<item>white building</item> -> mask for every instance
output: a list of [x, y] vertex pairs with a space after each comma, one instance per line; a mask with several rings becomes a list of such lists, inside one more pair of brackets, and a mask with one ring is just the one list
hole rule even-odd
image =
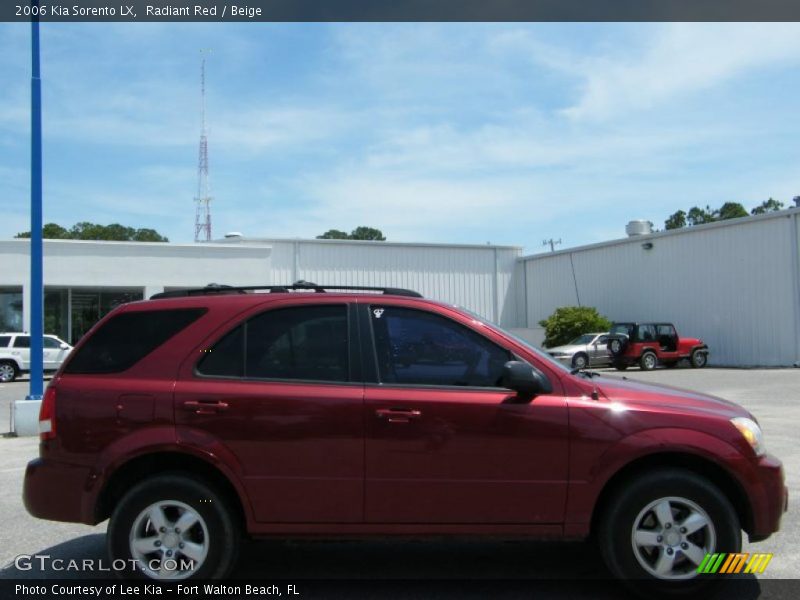
[[[47, 240], [44, 245], [45, 330], [75, 342], [94, 322], [117, 303], [180, 287], [201, 287], [213, 282], [234, 285], [279, 285], [302, 279], [320, 284], [408, 287], [430, 297], [461, 305], [538, 343], [544, 338], [538, 323], [562, 305], [593, 306], [612, 320], [671, 321], [684, 334], [703, 338], [711, 348], [710, 364], [733, 366], [787, 366], [800, 364], [800, 244], [798, 240], [799, 208], [774, 213], [640, 236], [525, 257], [518, 246], [418, 244], [329, 240], [228, 239], [209, 244], [173, 244]], [[28, 330], [29, 300], [29, 240], [0, 240], [0, 330]]]

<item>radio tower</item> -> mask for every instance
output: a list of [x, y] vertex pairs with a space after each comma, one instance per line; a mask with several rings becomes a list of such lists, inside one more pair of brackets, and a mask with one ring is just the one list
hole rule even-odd
[[202, 57], [201, 68], [201, 132], [199, 144], [198, 177], [198, 190], [195, 198], [196, 206], [195, 231], [194, 242], [211, 241], [211, 224], [210, 203], [211, 199], [209, 182], [208, 145], [205, 112], [205, 66], [206, 60], [204, 54], [206, 50], [201, 50]]

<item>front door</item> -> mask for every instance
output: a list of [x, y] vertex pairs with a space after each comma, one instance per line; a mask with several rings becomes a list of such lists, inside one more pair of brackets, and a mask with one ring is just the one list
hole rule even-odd
[[245, 320], [214, 341], [189, 373], [177, 382], [175, 394], [175, 418], [179, 439], [192, 446], [208, 448], [227, 462], [237, 466], [257, 521], [267, 523], [332, 523], [361, 522], [363, 518], [363, 385], [353, 368], [351, 319], [348, 305], [306, 303], [259, 313]]
[[401, 307], [389, 302], [360, 305], [365, 346], [374, 348], [374, 380], [365, 390], [366, 454], [366, 521], [374, 523], [558, 523], [563, 520], [568, 476], [567, 407], [563, 396], [556, 394], [536, 397], [532, 401], [520, 403], [513, 392], [498, 386], [504, 363], [515, 357], [509, 351], [474, 329], [442, 313]]

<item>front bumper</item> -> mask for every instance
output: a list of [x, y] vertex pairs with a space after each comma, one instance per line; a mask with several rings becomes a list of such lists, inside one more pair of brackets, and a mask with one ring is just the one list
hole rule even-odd
[[87, 509], [87, 485], [90, 480], [90, 468], [37, 458], [29, 462], [26, 469], [23, 491], [23, 501], [27, 511], [34, 517], [50, 520], [94, 524], [90, 513]]
[[785, 484], [783, 467], [781, 461], [770, 455], [766, 455], [758, 460], [755, 475], [757, 480], [751, 494], [752, 526], [748, 533], [751, 542], [763, 540], [779, 530], [783, 514], [788, 510], [788, 489]]

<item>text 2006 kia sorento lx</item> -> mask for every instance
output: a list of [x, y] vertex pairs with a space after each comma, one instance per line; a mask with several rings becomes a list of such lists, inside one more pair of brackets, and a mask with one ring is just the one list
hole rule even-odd
[[766, 453], [755, 417], [735, 404], [691, 392], [570, 371], [515, 336], [463, 310], [399, 289], [328, 287], [301, 285], [267, 288], [213, 288], [167, 293], [116, 308], [84, 337], [47, 388], [40, 415], [41, 455], [27, 466], [23, 499], [30, 514], [46, 519], [95, 524], [109, 518], [108, 547], [112, 560], [138, 565], [138, 576], [170, 579], [223, 577], [231, 570], [241, 536], [490, 536], [506, 538], [595, 538], [612, 573], [624, 579], [665, 580], [665, 586], [701, 585], [696, 572], [707, 553], [740, 551], [742, 530], [761, 541], [777, 530], [788, 500], [781, 463]]

